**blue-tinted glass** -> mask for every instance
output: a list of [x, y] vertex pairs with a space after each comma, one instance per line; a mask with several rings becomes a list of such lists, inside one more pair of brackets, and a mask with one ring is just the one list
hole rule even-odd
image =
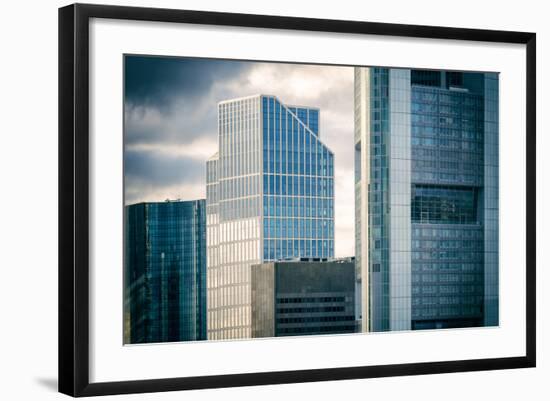
[[275, 216], [275, 198], [274, 196], [270, 196], [269, 199], [269, 215], [271, 216]]
[[316, 139], [312, 141], [312, 148], [311, 169], [311, 174], [316, 176], [320, 175], [319, 166], [321, 158], [321, 156], [318, 152], [319, 148], [318, 139], [317, 141]]
[[[132, 343], [141, 343], [198, 340], [206, 340], [206, 223], [205, 200], [184, 202], [142, 203], [125, 207], [125, 283], [126, 289], [125, 312], [129, 317], [130, 330], [128, 341]], [[166, 286], [174, 280], [178, 285]]]
[[303, 122], [306, 124], [307, 124], [307, 109], [300, 108], [299, 110], [298, 108], [298, 118]]
[[294, 123], [294, 125], [292, 135], [293, 144], [294, 152], [294, 156], [293, 154], [294, 160], [293, 173], [295, 174], [299, 174], [300, 168], [300, 157], [299, 149], [301, 149], [300, 143], [300, 139], [298, 133], [298, 124]]
[[269, 240], [269, 258], [270, 260], [274, 260], [275, 258], [275, 240]]
[[286, 196], [282, 196], [280, 200], [280, 212], [281, 216], [285, 217], [286, 215], [286, 210], [287, 198]]
[[286, 112], [282, 112], [281, 115], [281, 173], [286, 174], [287, 172], [287, 143], [286, 120]]
[[269, 193], [272, 194], [276, 194], [275, 181], [274, 175], [269, 175]]
[[263, 232], [264, 238], [269, 238], [270, 236], [269, 227], [270, 229], [270, 219], [266, 218], [264, 220], [264, 234]]
[[274, 198], [273, 196], [274, 204], [275, 216], [280, 216], [280, 198], [279, 196], [275, 196]]
[[290, 238], [294, 237], [293, 222], [293, 220], [292, 219], [288, 219], [286, 220], [287, 232], [287, 237]]

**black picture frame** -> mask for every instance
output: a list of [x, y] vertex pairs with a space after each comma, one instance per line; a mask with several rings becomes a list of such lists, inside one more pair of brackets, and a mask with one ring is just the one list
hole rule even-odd
[[[536, 33], [440, 27], [258, 15], [98, 5], [74, 4], [59, 9], [59, 273], [59, 391], [72, 396], [86, 396], [243, 386], [412, 375], [534, 367], [536, 363], [536, 193]], [[355, 367], [254, 373], [93, 383], [89, 382], [89, 195], [89, 63], [89, 22], [91, 18], [150, 21], [212, 25], [393, 36], [524, 44], [526, 48], [526, 203], [526, 355], [518, 357]]]

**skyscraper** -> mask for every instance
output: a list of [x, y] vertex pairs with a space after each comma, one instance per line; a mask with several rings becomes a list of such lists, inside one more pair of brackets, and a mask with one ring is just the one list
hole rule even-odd
[[498, 325], [498, 75], [494, 73], [471, 73], [380, 68], [355, 68], [355, 124], [356, 260], [362, 283], [362, 331], [377, 331]]
[[206, 233], [205, 200], [137, 203], [125, 207], [125, 309], [126, 343], [142, 343], [199, 340], [206, 340]]
[[252, 266], [252, 337], [267, 337], [355, 333], [357, 328], [355, 317], [355, 264], [353, 258], [327, 260], [309, 259], [269, 262]]
[[207, 162], [208, 332], [208, 339], [247, 338], [251, 336], [251, 323], [250, 266], [264, 262], [297, 257], [332, 257], [334, 253], [334, 207], [333, 154], [320, 139], [319, 124], [319, 109], [286, 105], [274, 96], [257, 95], [218, 103], [218, 128], [219, 150]]

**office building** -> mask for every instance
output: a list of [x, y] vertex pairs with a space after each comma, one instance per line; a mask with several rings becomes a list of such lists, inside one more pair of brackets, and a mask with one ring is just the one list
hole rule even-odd
[[252, 337], [269, 337], [353, 333], [357, 330], [355, 318], [355, 263], [353, 258], [330, 260], [306, 259], [301, 260], [268, 262], [252, 266], [251, 276], [252, 300]]
[[361, 279], [362, 297], [361, 307], [362, 331], [379, 331], [482, 326], [498, 325], [498, 73], [471, 73], [380, 68], [355, 68], [355, 154], [356, 250], [357, 272]]
[[125, 272], [124, 277], [125, 299], [125, 343], [143, 343], [200, 340], [206, 340], [206, 225], [205, 200], [137, 203], [125, 207], [125, 251], [124, 258]]
[[319, 109], [286, 105], [274, 96], [258, 95], [218, 103], [218, 152], [207, 161], [206, 172], [207, 179], [208, 339], [250, 338], [251, 334], [250, 266], [268, 261], [304, 257], [326, 258], [334, 256], [334, 179], [333, 154], [322, 141], [320, 134]]

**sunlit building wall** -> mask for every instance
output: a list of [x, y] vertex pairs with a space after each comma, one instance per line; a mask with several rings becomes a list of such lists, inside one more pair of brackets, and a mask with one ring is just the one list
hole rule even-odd
[[251, 305], [250, 266], [264, 262], [299, 257], [312, 257], [325, 258], [334, 256], [334, 169], [333, 154], [320, 139], [319, 109], [286, 105], [274, 96], [258, 95], [218, 103], [218, 152], [209, 159], [206, 166], [207, 194], [208, 339], [251, 338]]

